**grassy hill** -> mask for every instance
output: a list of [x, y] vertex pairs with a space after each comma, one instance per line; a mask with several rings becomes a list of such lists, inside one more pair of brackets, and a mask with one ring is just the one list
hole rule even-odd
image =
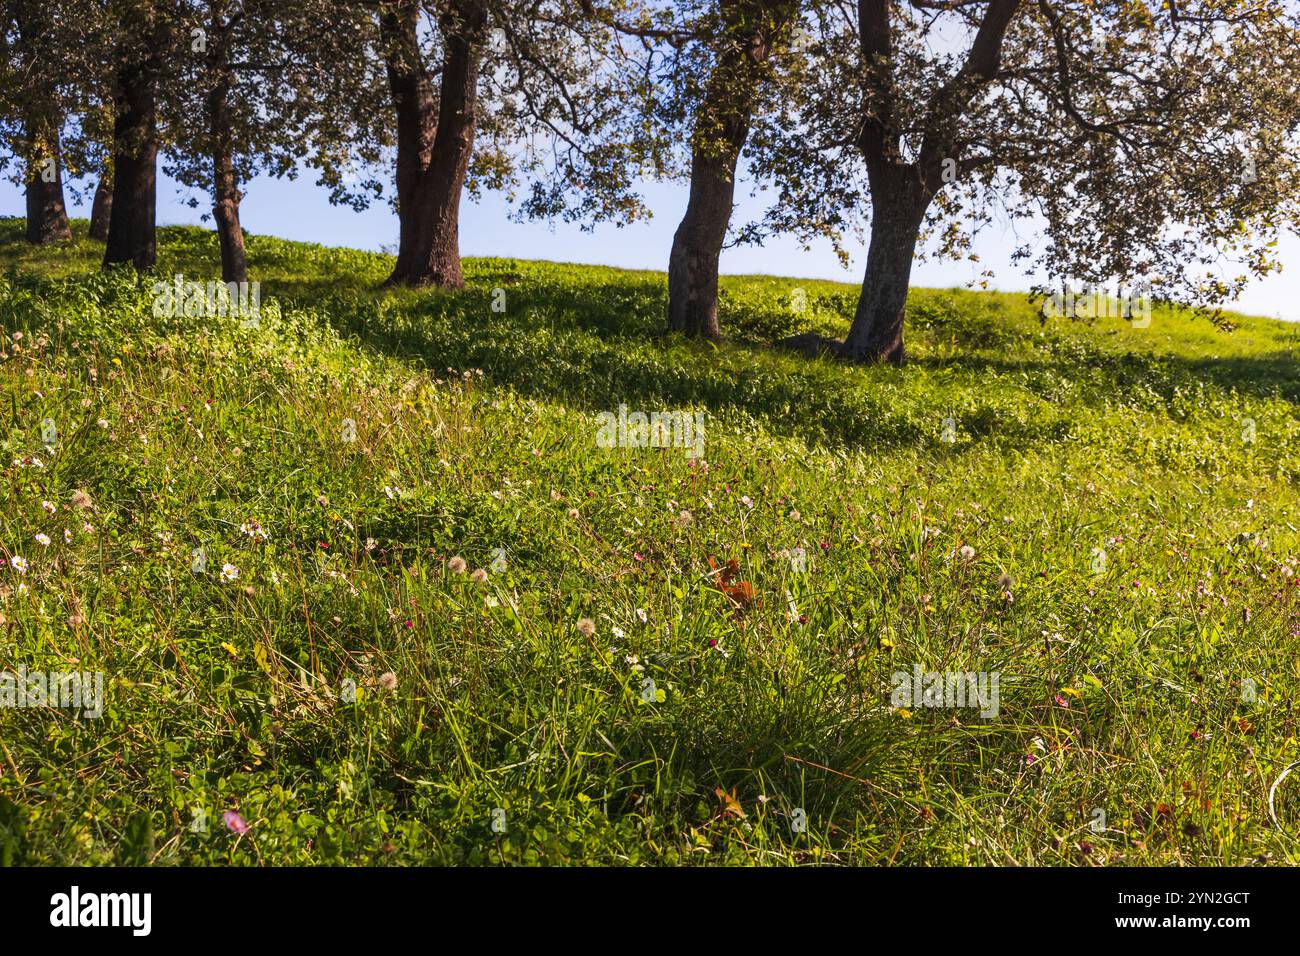
[[[0, 708], [0, 861], [33, 863], [559, 863], [1230, 864], [1300, 862], [1295, 842], [1269, 821], [1269, 786], [1300, 754], [1297, 731], [1300, 420], [1299, 329], [1243, 316], [1232, 333], [1163, 309], [1144, 330], [1119, 319], [1046, 321], [1024, 296], [916, 289], [909, 302], [908, 367], [858, 368], [800, 358], [769, 343], [804, 329], [843, 334], [856, 290], [834, 283], [743, 277], [724, 278], [724, 346], [663, 336], [664, 275], [501, 259], [469, 260], [464, 293], [379, 291], [389, 258], [252, 236], [247, 247], [264, 308], [256, 329], [229, 318], [153, 318], [153, 277], [99, 274], [96, 243], [36, 251], [21, 242], [21, 220], [0, 223], [0, 666], [104, 673], [106, 705], [99, 720], [52, 708]], [[598, 447], [598, 413], [629, 410], [703, 412], [708, 426], [702, 461], [674, 449]], [[897, 705], [891, 675], [921, 670], [997, 673], [999, 712]], [[159, 275], [214, 279], [216, 238], [197, 228], [162, 229]], [[727, 597], [709, 560], [735, 560], [755, 599]], [[1300, 794], [1277, 791], [1280, 822], [1300, 829]]]

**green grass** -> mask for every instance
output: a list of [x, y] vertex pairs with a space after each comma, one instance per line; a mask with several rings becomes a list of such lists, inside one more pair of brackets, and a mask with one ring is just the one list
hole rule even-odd
[[[1300, 862], [1297, 844], [1269, 821], [1269, 784], [1297, 759], [1300, 600], [1292, 571], [1300, 554], [1297, 329], [1241, 315], [1233, 332], [1160, 308], [1146, 330], [1118, 320], [1044, 322], [1025, 296], [916, 289], [909, 302], [909, 366], [866, 369], [804, 359], [770, 345], [793, 331], [844, 332], [856, 290], [829, 282], [726, 277], [722, 321], [733, 338], [717, 347], [662, 335], [662, 274], [498, 259], [467, 261], [464, 293], [378, 291], [388, 257], [249, 237], [252, 277], [263, 284], [260, 328], [225, 319], [152, 317], [151, 277], [98, 274], [102, 247], [84, 240], [40, 251], [21, 242], [21, 221], [0, 219], [0, 556], [26, 558], [26, 573], [0, 567], [0, 666], [105, 673], [107, 706], [98, 721], [55, 708], [0, 708], [0, 860], [33, 864], [621, 863], [640, 864], [1244, 864]], [[598, 448], [596, 414], [619, 406], [706, 414], [705, 462], [672, 450]], [[913, 668], [998, 672], [1000, 712], [891, 706], [891, 674]], [[198, 228], [162, 229], [159, 274], [214, 277], [217, 242]], [[758, 601], [737, 612], [709, 575], [709, 560], [736, 558]], [[502, 547], [508, 564], [479, 584], [446, 568], [450, 555], [485, 569]], [[1300, 824], [1295, 798], [1278, 791], [1283, 824]], [[240, 837], [222, 823], [233, 809], [252, 827]], [[41, 437], [45, 418], [59, 428], [51, 451]], [[251, 520], [266, 529], [265, 542], [240, 531]], [[790, 312], [796, 286], [810, 308]], [[806, 574], [788, 555], [807, 549]]]

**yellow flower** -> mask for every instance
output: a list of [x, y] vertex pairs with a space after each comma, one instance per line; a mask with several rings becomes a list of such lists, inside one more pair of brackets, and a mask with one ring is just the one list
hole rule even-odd
[[227, 651], [233, 659], [239, 659], [239, 654], [235, 646], [227, 642], [222, 642], [221, 647]]

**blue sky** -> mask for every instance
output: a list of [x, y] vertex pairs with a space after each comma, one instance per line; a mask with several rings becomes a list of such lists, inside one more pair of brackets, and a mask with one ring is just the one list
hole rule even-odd
[[[632, 268], [665, 269], [672, 237], [687, 201], [685, 184], [648, 184], [643, 191], [655, 215], [650, 221], [620, 228], [608, 224], [586, 233], [574, 225], [510, 222], [505, 198], [489, 194], [479, 203], [464, 201], [461, 218], [461, 243], [463, 255], [511, 257], [613, 265]], [[260, 178], [247, 185], [241, 215], [244, 227], [252, 233], [272, 234], [288, 239], [375, 250], [396, 243], [397, 219], [384, 204], [359, 213], [329, 204], [326, 191], [314, 185], [314, 173], [309, 172], [295, 181]], [[793, 240], [775, 238], [760, 247], [738, 247], [723, 251], [722, 270], [726, 273], [754, 273], [830, 279], [859, 283], [866, 249], [851, 244], [852, 266], [845, 271], [826, 243], [805, 251]], [[994, 227], [976, 239], [980, 264], [930, 261], [918, 264], [913, 274], [914, 285], [942, 287], [965, 285], [985, 266], [997, 274], [990, 287], [1006, 290], [1026, 290], [1033, 282], [1009, 263], [1008, 254], [1017, 241], [1011, 232]], [[1300, 239], [1288, 234], [1280, 244], [1284, 273], [1252, 283], [1236, 308], [1242, 311], [1294, 320], [1300, 319]], [[173, 181], [159, 176], [158, 217], [159, 224], [200, 224], [201, 209], [189, 209]], [[9, 181], [0, 182], [0, 215], [24, 215], [23, 193]], [[748, 185], [740, 183], [738, 216], [755, 217], [761, 210], [761, 200], [750, 199]], [[70, 214], [88, 218], [88, 207], [73, 207]]]

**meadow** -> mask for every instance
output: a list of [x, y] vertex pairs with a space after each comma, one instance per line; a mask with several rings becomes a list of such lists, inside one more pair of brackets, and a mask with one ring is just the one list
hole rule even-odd
[[[210, 280], [219, 260], [215, 236], [197, 228], [162, 228], [157, 275], [99, 272], [103, 250], [76, 221], [73, 242], [38, 250], [22, 242], [22, 220], [0, 220], [0, 668], [104, 674], [102, 717], [51, 707], [0, 707], [0, 864], [1233, 865], [1299, 863], [1300, 791], [1271, 785], [1299, 757], [1296, 688], [1300, 671], [1299, 328], [1274, 320], [1232, 315], [1233, 330], [1161, 307], [1145, 329], [1121, 319], [1047, 318], [1026, 295], [914, 289], [908, 303], [906, 367], [853, 367], [774, 346], [799, 331], [843, 336], [857, 296], [853, 285], [767, 277], [724, 276], [720, 346], [664, 334], [664, 274], [505, 259], [467, 259], [464, 292], [381, 290], [391, 257], [249, 236], [250, 277], [262, 283], [260, 320], [153, 315], [153, 282], [178, 274]], [[598, 418], [619, 409], [703, 413], [705, 452], [598, 445]], [[893, 675], [916, 670], [998, 675], [998, 711], [897, 704]]]

